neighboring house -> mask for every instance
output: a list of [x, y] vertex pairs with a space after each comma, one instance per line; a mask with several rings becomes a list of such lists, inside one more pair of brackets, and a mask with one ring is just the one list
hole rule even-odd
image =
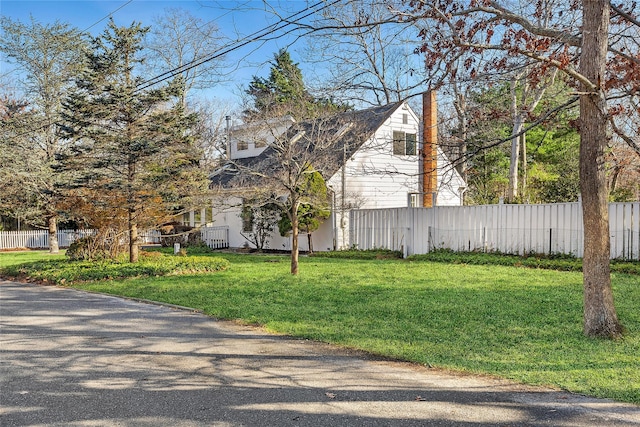
[[[332, 214], [313, 235], [313, 246], [316, 252], [350, 247], [348, 222], [349, 210], [356, 209], [423, 206], [423, 197], [435, 198], [436, 205], [461, 205], [465, 183], [441, 150], [437, 149], [437, 194], [422, 194], [423, 175], [432, 172], [423, 170], [422, 145], [420, 141], [420, 121], [408, 104], [401, 102], [364, 110], [341, 113], [327, 120], [326, 132], [330, 132], [334, 142], [321, 167], [314, 166], [323, 176], [332, 197]], [[220, 188], [221, 199], [213, 202], [213, 226], [227, 225], [230, 229], [230, 247], [248, 247], [248, 240], [244, 237], [252, 225], [242, 215], [242, 196], [237, 196], [238, 186], [249, 187], [260, 184], [239, 184], [236, 178], [240, 167], [267, 169], [276, 165], [269, 165], [270, 143], [281, 137], [293, 138], [301, 134], [300, 129], [311, 128], [313, 123], [296, 123], [290, 116], [261, 123], [231, 128], [228, 149], [230, 161], [211, 176], [212, 188]], [[276, 227], [267, 245], [271, 249], [291, 249], [290, 237], [280, 237]], [[307, 240], [301, 234], [300, 250], [307, 251]]]

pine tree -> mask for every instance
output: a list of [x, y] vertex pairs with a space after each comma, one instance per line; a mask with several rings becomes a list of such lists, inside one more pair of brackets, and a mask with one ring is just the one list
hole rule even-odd
[[65, 115], [68, 135], [75, 141], [61, 161], [62, 168], [74, 172], [74, 179], [67, 185], [70, 194], [95, 207], [95, 211], [113, 216], [113, 224], [126, 224], [129, 243], [129, 261], [138, 261], [138, 230], [142, 227], [152, 227], [166, 220], [172, 209], [185, 203], [186, 199], [204, 185], [205, 178], [198, 168], [199, 152], [194, 148], [193, 137], [189, 131], [195, 120], [194, 116], [185, 113], [179, 99], [182, 89], [180, 82], [173, 82], [157, 89], [141, 90], [137, 88], [141, 78], [134, 73], [140, 62], [141, 41], [148, 29], [134, 22], [130, 27], [117, 27], [112, 20], [102, 35], [93, 40], [93, 51], [89, 56], [88, 69], [78, 81], [76, 89], [65, 102]]
[[262, 120], [279, 116], [290, 115], [299, 120], [314, 118], [349, 109], [348, 106], [336, 104], [330, 100], [316, 98], [309, 93], [304, 84], [302, 73], [298, 65], [292, 61], [290, 54], [285, 49], [281, 49], [274, 57], [268, 78], [254, 76], [246, 92], [249, 96], [252, 106], [244, 111], [245, 119], [250, 121], [255, 119]]
[[[43, 25], [32, 19], [26, 24], [3, 17], [0, 21], [2, 32], [0, 39], [0, 50], [25, 76], [19, 81], [21, 90], [24, 94], [24, 109], [3, 116], [2, 125], [3, 136], [0, 142], [0, 151], [13, 153], [9, 161], [0, 163], [0, 172], [3, 181], [0, 207], [8, 216], [21, 218], [30, 225], [48, 230], [50, 253], [59, 252], [57, 237], [57, 226], [61, 196], [56, 190], [54, 182], [61, 177], [53, 172], [55, 157], [66, 143], [60, 134], [60, 119], [61, 101], [74, 79], [83, 67], [85, 40], [77, 29], [59, 22]], [[11, 94], [5, 94], [1, 102], [5, 114], [9, 111]], [[10, 193], [18, 197], [9, 197]]]

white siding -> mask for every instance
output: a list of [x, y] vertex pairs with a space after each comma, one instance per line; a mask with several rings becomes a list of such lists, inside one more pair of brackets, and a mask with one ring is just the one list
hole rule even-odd
[[[418, 192], [419, 170], [418, 157], [414, 155], [410, 156], [393, 155], [393, 130], [419, 135], [419, 124], [417, 118], [410, 109], [398, 108], [362, 147], [348, 161], [345, 166], [345, 179], [347, 198], [347, 203], [354, 207], [367, 208], [379, 208], [408, 206], [409, 193]], [[332, 188], [341, 189], [342, 170], [340, 170], [328, 181]], [[403, 114], [407, 114], [407, 124], [403, 124]]]
[[[244, 237], [242, 231], [242, 220], [240, 216], [242, 208], [241, 207], [241, 198], [229, 198], [221, 203], [217, 203], [214, 209], [213, 224], [216, 226], [229, 226], [229, 247], [234, 248], [241, 248], [245, 247], [254, 248], [256, 247]], [[333, 250], [333, 217], [330, 217], [320, 226], [318, 230], [312, 233], [312, 242], [314, 250], [321, 251]], [[272, 232], [265, 249], [280, 250], [291, 250], [291, 237], [280, 236], [276, 225], [275, 230]], [[301, 251], [308, 251], [308, 239], [306, 233], [300, 233], [299, 238], [299, 247]]]
[[[270, 120], [266, 122], [247, 125], [238, 126], [231, 129], [230, 142], [230, 158], [235, 159], [255, 157], [259, 155], [265, 150], [267, 145], [271, 144], [278, 138], [285, 133], [288, 128], [296, 121], [290, 116], [286, 116], [283, 118]], [[247, 149], [239, 150], [238, 145], [239, 141], [247, 144]], [[256, 143], [262, 143], [267, 144], [260, 147], [256, 147]]]

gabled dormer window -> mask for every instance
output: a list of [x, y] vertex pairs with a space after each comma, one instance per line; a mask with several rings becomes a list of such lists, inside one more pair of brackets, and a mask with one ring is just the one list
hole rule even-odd
[[415, 133], [406, 133], [402, 131], [393, 131], [393, 155], [416, 155], [416, 141], [417, 141]]

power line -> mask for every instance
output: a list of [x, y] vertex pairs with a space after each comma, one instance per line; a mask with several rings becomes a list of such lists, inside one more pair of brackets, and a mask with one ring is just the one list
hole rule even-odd
[[[297, 12], [285, 18], [282, 18], [277, 22], [246, 36], [241, 39], [222, 47], [217, 51], [202, 58], [195, 59], [186, 64], [174, 68], [152, 78], [146, 80], [138, 84], [136, 91], [140, 91], [169, 79], [181, 73], [189, 70], [238, 49], [251, 43], [260, 40], [269, 34], [283, 29], [290, 25], [298, 23], [303, 19], [323, 10], [341, 1], [342, 0], [334, 0], [333, 2], [327, 3], [320, 1]], [[322, 4], [325, 5], [315, 10], [311, 10]], [[302, 14], [306, 15], [298, 16]]]
[[[280, 18], [277, 22], [240, 39], [203, 58], [197, 59], [147, 80], [140, 83], [134, 92], [137, 92], [172, 78], [181, 73], [217, 58], [253, 42], [258, 41], [270, 33], [283, 29], [290, 25], [298, 23], [302, 20], [335, 4], [343, 0], [336, 0], [326, 5], [324, 1], [320, 1], [297, 12], [285, 18]], [[36, 127], [17, 135], [12, 136], [15, 138], [21, 137], [38, 130], [44, 129], [56, 123], [54, 121], [50, 121], [40, 126]], [[107, 18], [133, 1], [129, 1], [87, 28], [88, 29]], [[324, 6], [315, 10], [316, 7], [323, 4]], [[56, 116], [59, 120], [60, 115]]]
[[128, 1], [111, 12], [107, 15], [103, 17], [89, 26], [90, 27], [85, 28], [82, 32], [86, 32], [93, 27], [99, 23], [110, 17], [115, 13], [129, 4], [133, 2], [133, 0], [128, 0]]

